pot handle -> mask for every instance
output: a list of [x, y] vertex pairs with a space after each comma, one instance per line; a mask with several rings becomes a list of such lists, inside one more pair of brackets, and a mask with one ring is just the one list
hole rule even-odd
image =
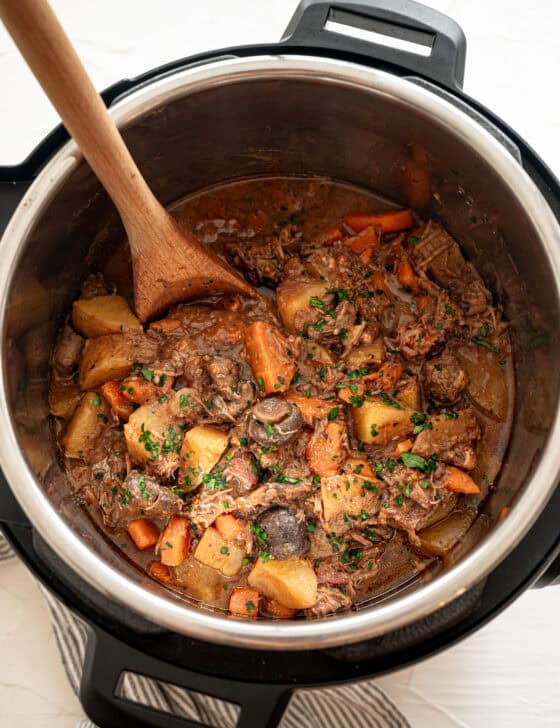
[[169, 664], [135, 650], [98, 629], [92, 629], [89, 634], [80, 688], [80, 700], [87, 715], [100, 728], [202, 728], [202, 723], [127, 700], [117, 694], [122, 673], [128, 672], [158, 680], [237, 705], [241, 708], [236, 728], [274, 728], [279, 724], [291, 695], [291, 687], [286, 685], [259, 685], [199, 674]]
[[412, 0], [308, 0], [302, 0], [287, 27], [281, 41], [287, 45], [326, 49], [344, 55], [350, 54], [393, 65], [406, 69], [453, 90], [462, 87], [464, 75], [466, 51], [466, 39], [461, 27], [448, 16]]

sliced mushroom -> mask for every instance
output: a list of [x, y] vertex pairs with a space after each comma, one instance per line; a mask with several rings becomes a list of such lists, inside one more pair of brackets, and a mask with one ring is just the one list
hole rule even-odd
[[294, 403], [275, 397], [269, 397], [258, 402], [253, 408], [249, 419], [248, 432], [250, 437], [263, 446], [276, 447], [286, 444], [299, 432], [303, 425], [303, 418], [300, 409]]
[[268, 509], [256, 521], [264, 533], [260, 531], [263, 542], [260, 546], [275, 558], [285, 560], [300, 557], [308, 552], [310, 546], [304, 514], [289, 508], [279, 506]]

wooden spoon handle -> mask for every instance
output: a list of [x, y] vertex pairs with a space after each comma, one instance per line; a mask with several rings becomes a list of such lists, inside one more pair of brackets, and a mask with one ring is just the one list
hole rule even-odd
[[150, 214], [161, 214], [162, 208], [149, 189], [125, 145], [121, 136], [68, 38], [46, 0], [0, 0], [0, 17], [36, 77], [59, 114], [68, 131], [78, 144], [87, 161], [108, 192], [119, 211], [126, 227], [135, 217]]

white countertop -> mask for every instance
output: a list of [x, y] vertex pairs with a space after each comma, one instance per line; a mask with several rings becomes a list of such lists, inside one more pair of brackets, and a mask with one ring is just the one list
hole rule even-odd
[[[484, 728], [490, 724], [495, 728], [560, 726], [560, 587], [526, 593], [508, 610], [475, 635], [432, 659], [379, 680], [416, 728]], [[206, 50], [240, 44], [278, 40], [297, 3], [293, 0], [130, 0], [51, 0], [99, 89], [120, 79], [136, 75], [161, 63]], [[498, 113], [530, 143], [560, 177], [560, 124], [557, 77], [560, 67], [560, 4], [551, 0], [524, 3], [507, 0], [430, 0], [429, 4], [453, 16], [462, 26], [469, 41], [465, 90]], [[82, 712], [67, 683], [58, 656], [43, 599], [27, 571], [14, 561], [0, 565], [0, 727], [10, 728], [74, 728]], [[18, 164], [55, 124], [57, 116], [0, 27], [0, 164]]]

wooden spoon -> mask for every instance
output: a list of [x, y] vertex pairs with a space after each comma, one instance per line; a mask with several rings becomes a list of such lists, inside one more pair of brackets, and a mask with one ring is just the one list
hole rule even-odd
[[253, 297], [259, 295], [243, 278], [191, 235], [182, 231], [154, 196], [129, 153], [119, 132], [85, 70], [68, 38], [46, 0], [0, 0], [0, 17], [32, 71], [61, 117], [64, 124], [118, 209], [129, 240], [133, 266], [135, 309], [140, 320], [144, 323], [176, 302], [203, 296], [216, 292], [238, 293]]

